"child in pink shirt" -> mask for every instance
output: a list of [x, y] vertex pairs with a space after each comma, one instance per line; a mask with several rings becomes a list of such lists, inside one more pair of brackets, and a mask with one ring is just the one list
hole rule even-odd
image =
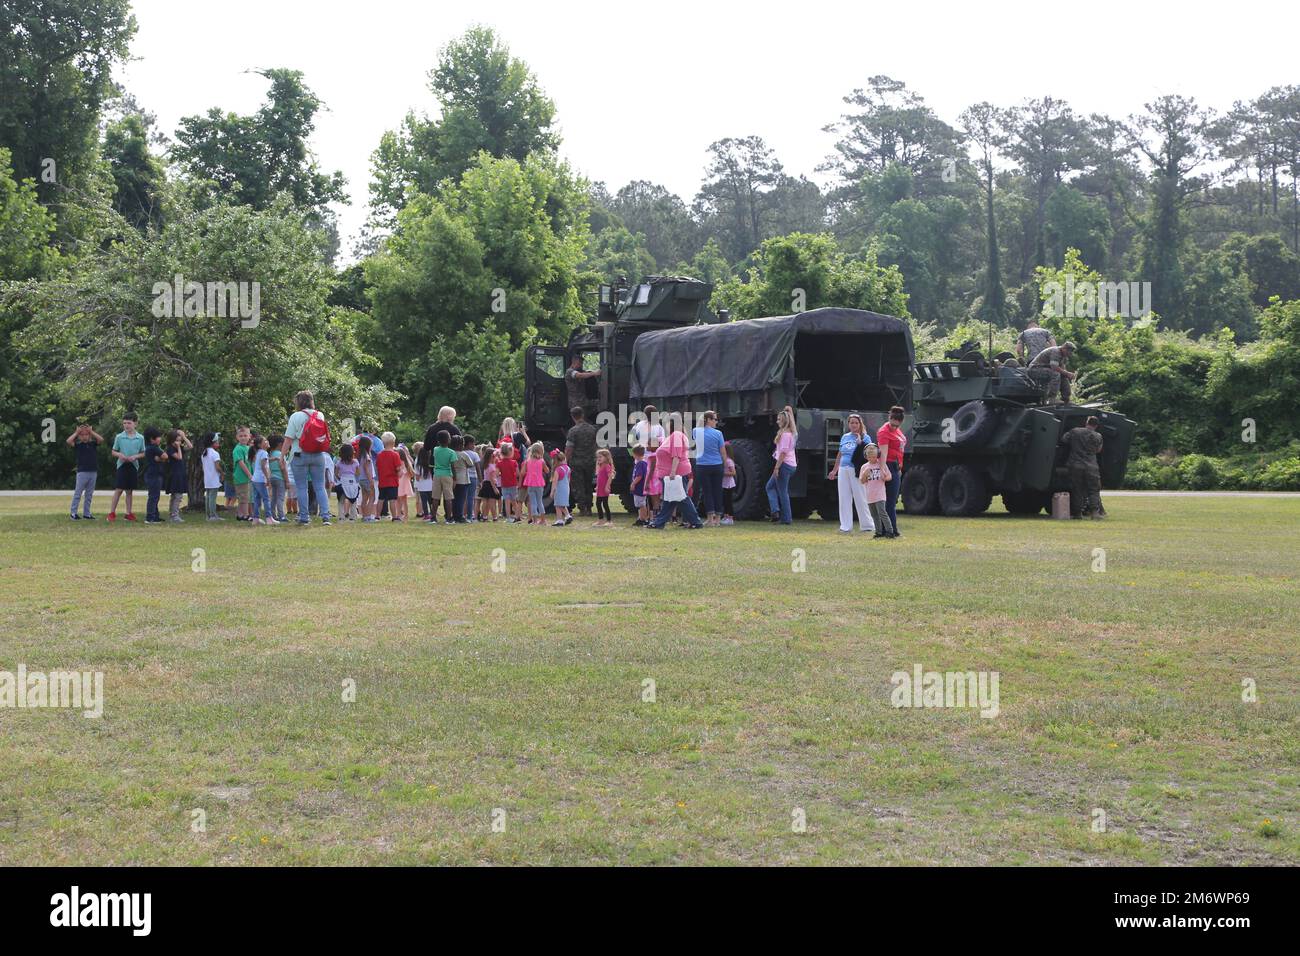
[[866, 460], [859, 473], [859, 479], [866, 487], [866, 495], [868, 506], [876, 525], [876, 532], [873, 538], [892, 538], [898, 536], [890, 522], [886, 508], [886, 487], [891, 478], [891, 473], [888, 463], [880, 458], [878, 445], [872, 443], [867, 445], [865, 450]]

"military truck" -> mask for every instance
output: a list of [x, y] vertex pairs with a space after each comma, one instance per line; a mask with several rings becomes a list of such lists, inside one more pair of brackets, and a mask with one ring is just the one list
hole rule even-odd
[[825, 308], [792, 315], [730, 322], [708, 308], [712, 285], [687, 277], [655, 276], [629, 288], [621, 282], [600, 287], [596, 321], [572, 334], [566, 346], [534, 346], [527, 350], [525, 380], [525, 419], [531, 437], [561, 447], [569, 424], [569, 390], [563, 374], [573, 355], [581, 356], [584, 369], [602, 373], [581, 383], [586, 393], [577, 396], [594, 425], [613, 416], [619, 427], [601, 430], [601, 442], [612, 446], [618, 475], [612, 490], [633, 511], [628, 486], [632, 466], [623, 426], [647, 404], [665, 412], [698, 414], [716, 409], [737, 469], [733, 511], [737, 518], [757, 518], [768, 512], [764, 486], [771, 473], [776, 416], [787, 403], [797, 411], [799, 467], [789, 486], [795, 515], [837, 518], [837, 490], [826, 477], [850, 412], [858, 412], [873, 431], [882, 424], [891, 405], [911, 405], [913, 349], [907, 322], [862, 310]]
[[1070, 490], [1063, 434], [1096, 415], [1104, 441], [1100, 464], [1103, 487], [1119, 487], [1123, 481], [1135, 423], [1119, 414], [1088, 405], [1044, 404], [1044, 388], [1030, 379], [1026, 371], [1010, 362], [987, 362], [980, 352], [968, 346], [944, 361], [918, 363], [901, 496], [907, 514], [975, 515], [988, 510], [994, 495], [1000, 494], [1007, 512], [1032, 516], [1049, 507], [1053, 492]]

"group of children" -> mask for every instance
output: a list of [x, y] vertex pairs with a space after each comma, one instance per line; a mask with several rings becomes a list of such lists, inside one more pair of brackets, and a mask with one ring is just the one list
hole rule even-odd
[[[173, 429], [164, 434], [154, 426], [138, 432], [138, 416], [129, 412], [122, 420], [123, 431], [115, 437], [111, 447], [111, 455], [115, 462], [114, 489], [108, 520], [116, 522], [118, 505], [122, 497], [126, 498], [125, 520], [137, 521], [133, 509], [134, 495], [142, 480], [147, 492], [146, 524], [165, 523], [159, 512], [160, 497], [165, 491], [170, 497], [169, 517], [172, 522], [181, 522], [180, 497], [187, 492], [186, 452], [192, 449], [192, 443], [183, 430]], [[98, 474], [98, 447], [105, 441], [88, 423], [80, 423], [66, 443], [75, 450], [76, 479], [69, 517], [74, 520], [93, 520], [92, 501]]]

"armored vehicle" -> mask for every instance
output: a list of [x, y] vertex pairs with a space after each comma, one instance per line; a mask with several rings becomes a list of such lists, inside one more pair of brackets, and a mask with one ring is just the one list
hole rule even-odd
[[1096, 415], [1104, 441], [1099, 463], [1103, 488], [1122, 485], [1135, 423], [1119, 414], [1088, 405], [1044, 404], [1044, 389], [1013, 363], [988, 363], [978, 351], [966, 349], [951, 361], [918, 363], [901, 497], [907, 514], [976, 515], [988, 509], [994, 495], [1000, 494], [1007, 512], [1034, 515], [1049, 507], [1053, 492], [1070, 490], [1062, 435]]
[[900, 319], [860, 310], [824, 308], [793, 315], [730, 322], [707, 308], [712, 286], [686, 277], [651, 277], [631, 289], [618, 284], [601, 287], [596, 321], [572, 334], [566, 346], [534, 346], [526, 354], [525, 419], [531, 437], [562, 447], [569, 423], [570, 393], [563, 373], [574, 355], [582, 357], [584, 369], [602, 374], [581, 381], [586, 393], [576, 396], [598, 429], [600, 442], [613, 450], [618, 476], [612, 489], [632, 511], [628, 483], [632, 466], [626, 438], [628, 422], [646, 405], [697, 417], [706, 410], [716, 410], [737, 470], [732, 510], [737, 518], [757, 518], [768, 513], [765, 484], [773, 469], [772, 454], [777, 415], [787, 403], [797, 411], [799, 469], [789, 485], [793, 508], [797, 516], [837, 517], [837, 490], [826, 478], [850, 412], [859, 412], [872, 432], [882, 424], [891, 405], [911, 405], [913, 350], [909, 327]]

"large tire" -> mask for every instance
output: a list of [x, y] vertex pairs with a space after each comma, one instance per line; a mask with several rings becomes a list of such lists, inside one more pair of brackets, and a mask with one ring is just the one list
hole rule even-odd
[[637, 514], [638, 510], [634, 503], [634, 496], [630, 493], [624, 493], [619, 495], [620, 502], [625, 511], [631, 514]]
[[742, 438], [729, 441], [731, 455], [736, 467], [736, 486], [733, 493], [733, 513], [735, 518], [740, 520], [761, 518], [768, 514], [768, 503], [764, 486], [771, 473], [771, 454], [763, 444], [755, 440]]
[[997, 414], [993, 407], [981, 400], [973, 400], [961, 405], [953, 415], [954, 435], [952, 447], [959, 450], [980, 447], [988, 442], [997, 426]]
[[982, 513], [988, 507], [987, 484], [983, 475], [973, 467], [966, 465], [954, 465], [945, 470], [939, 485], [940, 506], [944, 515], [954, 517], [967, 517]]
[[940, 470], [933, 465], [916, 465], [904, 470], [900, 498], [907, 515], [926, 515], [939, 513]]
[[1009, 513], [1017, 515], [1038, 515], [1050, 504], [1050, 493], [1027, 489], [1023, 489], [1018, 491], [1004, 491], [1001, 496], [1004, 506]]

